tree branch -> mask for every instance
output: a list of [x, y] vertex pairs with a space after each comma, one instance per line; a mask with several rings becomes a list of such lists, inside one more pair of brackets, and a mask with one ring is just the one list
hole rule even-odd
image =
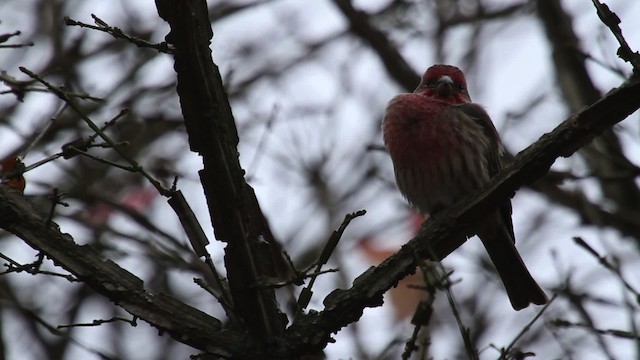
[[[553, 60], [555, 67], [557, 81], [571, 113], [577, 112], [585, 106], [593, 103], [602, 96], [591, 79], [586, 67], [585, 59], [580, 50], [580, 43], [572, 25], [572, 18], [563, 8], [559, 0], [549, 0], [537, 2], [538, 16], [543, 25], [553, 52]], [[598, 182], [604, 197], [613, 201], [620, 213], [627, 213], [632, 219], [640, 216], [637, 205], [640, 201], [640, 191], [630, 170], [635, 166], [625, 157], [619, 138], [613, 130], [609, 129], [592, 143], [586, 146], [580, 151], [580, 155], [584, 157], [592, 173], [602, 177]], [[609, 181], [604, 178], [611, 174], [629, 174], [629, 176], [620, 178], [615, 181]], [[620, 223], [615, 221], [612, 226]]]
[[365, 12], [355, 9], [351, 0], [333, 0], [336, 5], [347, 19], [353, 32], [368, 44], [378, 54], [384, 65], [387, 71], [398, 83], [402, 87], [407, 90], [413, 90], [418, 83], [420, 75], [415, 72], [397, 50], [395, 46], [383, 32], [373, 26], [370, 22], [369, 16]]
[[103, 260], [98, 252], [89, 246], [78, 246], [70, 235], [61, 233], [57, 225], [53, 223], [47, 227], [45, 219], [37, 214], [36, 210], [30, 205], [24, 196], [6, 186], [0, 186], [0, 227], [16, 235], [33, 248], [42, 252], [57, 265], [72, 273], [77, 279], [130, 313], [146, 321], [163, 332], [167, 333], [177, 341], [208, 352], [227, 355], [231, 353], [244, 352], [251, 347], [250, 341], [240, 333], [223, 330], [220, 321], [172, 297], [162, 294], [151, 294], [144, 289], [142, 280], [109, 260]]
[[330, 339], [331, 334], [359, 319], [366, 307], [380, 306], [383, 301], [383, 294], [405, 276], [415, 271], [416, 258], [440, 260], [464, 243], [461, 234], [470, 235], [469, 229], [487, 214], [492, 212], [505, 199], [511, 196], [518, 188], [543, 176], [558, 157], [568, 157], [607, 129], [626, 118], [640, 107], [640, 81], [637, 77], [630, 80], [578, 114], [566, 120], [550, 133], [544, 135], [536, 142], [518, 154], [512, 163], [502, 171], [482, 190], [442, 213], [437, 219], [427, 221], [416, 236], [392, 256], [376, 267], [372, 267], [356, 279], [349, 290], [335, 290], [324, 299], [325, 310], [311, 313], [298, 318], [286, 332], [286, 341], [279, 342], [277, 351], [299, 353], [315, 348], [323, 348]]
[[187, 0], [183, 1], [157, 0], [158, 13], [172, 28], [166, 38], [168, 43], [174, 46], [175, 69], [178, 77], [177, 89], [191, 148], [202, 156], [204, 168], [199, 172], [217, 239], [227, 243], [225, 250], [225, 264], [233, 301], [234, 312], [245, 322], [235, 325], [244, 327], [261, 343], [282, 333], [287, 320], [278, 308], [273, 288], [257, 286], [264, 277], [277, 277], [274, 262], [283, 259], [276, 256], [279, 250], [260, 208], [254, 192], [244, 179], [244, 172], [239, 163], [237, 145], [239, 140], [235, 123], [220, 73], [211, 56], [210, 41], [213, 35], [205, 0]]

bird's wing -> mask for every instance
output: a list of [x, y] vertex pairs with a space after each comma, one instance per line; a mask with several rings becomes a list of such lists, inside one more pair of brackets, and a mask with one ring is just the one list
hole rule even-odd
[[[486, 111], [480, 105], [473, 103], [457, 105], [457, 108], [472, 118], [475, 122], [481, 126], [491, 145], [486, 155], [488, 160], [488, 169], [490, 177], [495, 176], [502, 168], [502, 156], [504, 152], [504, 148], [502, 144], [498, 133], [494, 125]], [[510, 198], [500, 205], [500, 213], [514, 242], [515, 238], [511, 216], [512, 214], [512, 208]]]

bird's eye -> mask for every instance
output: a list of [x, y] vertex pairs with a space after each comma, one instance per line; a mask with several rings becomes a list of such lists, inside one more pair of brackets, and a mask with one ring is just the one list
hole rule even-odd
[[437, 80], [430, 79], [425, 82], [425, 87], [433, 88], [436, 87], [437, 82], [435, 81]]
[[455, 85], [456, 89], [461, 90], [459, 91], [465, 90], [465, 89], [463, 85], [459, 83], [455, 83]]

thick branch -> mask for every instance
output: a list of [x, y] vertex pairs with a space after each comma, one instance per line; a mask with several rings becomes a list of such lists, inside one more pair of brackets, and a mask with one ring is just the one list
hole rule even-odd
[[[234, 313], [242, 319], [247, 329], [258, 341], [264, 341], [283, 332], [286, 320], [278, 309], [273, 289], [257, 286], [263, 276], [276, 277], [270, 251], [275, 244], [252, 188], [245, 182], [243, 170], [240, 165], [237, 150], [238, 138], [236, 126], [218, 68], [213, 62], [209, 45], [213, 36], [207, 10], [206, 1], [202, 0], [175, 1], [171, 0], [156, 0], [159, 15], [169, 23], [171, 31], [167, 38], [168, 43], [174, 45], [175, 68], [178, 79], [177, 89], [191, 148], [202, 156], [204, 167], [200, 174], [212, 222], [218, 239], [228, 244], [225, 250], [225, 264], [233, 301]], [[272, 244], [272, 248], [261, 246], [265, 241]]]
[[167, 333], [176, 340], [204, 351], [224, 355], [249, 348], [248, 340], [240, 333], [223, 330], [220, 321], [176, 299], [163, 294], [151, 294], [144, 289], [142, 280], [120, 267], [110, 260], [103, 260], [98, 252], [89, 246], [80, 246], [75, 243], [70, 235], [61, 233], [55, 222], [47, 228], [45, 219], [39, 215], [22, 195], [6, 186], [0, 186], [0, 227], [18, 236], [33, 248], [43, 253], [54, 262], [71, 273], [88, 286], [132, 314], [146, 321], [160, 330]]
[[426, 222], [416, 237], [402, 247], [400, 251], [386, 260], [379, 266], [371, 268], [355, 280], [349, 290], [336, 290], [324, 299], [325, 310], [311, 313], [298, 319], [287, 331], [287, 339], [279, 344], [282, 348], [277, 351], [296, 352], [308, 351], [309, 348], [323, 348], [330, 339], [330, 335], [350, 323], [358, 320], [366, 307], [378, 306], [382, 304], [384, 293], [404, 277], [415, 271], [415, 258], [442, 259], [458, 247], [464, 242], [459, 235], [466, 232], [476, 222], [492, 211], [505, 199], [509, 197], [521, 186], [539, 179], [546, 173], [556, 158], [569, 156], [607, 129], [626, 118], [640, 107], [640, 79], [633, 79], [586, 109], [562, 123], [550, 133], [543, 135], [539, 140], [517, 155], [512, 163], [496, 176], [483, 190], [441, 214], [437, 219]]

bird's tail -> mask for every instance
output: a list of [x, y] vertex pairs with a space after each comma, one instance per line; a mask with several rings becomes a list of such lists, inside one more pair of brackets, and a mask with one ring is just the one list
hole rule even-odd
[[515, 246], [514, 242], [506, 228], [501, 221], [488, 221], [478, 233], [496, 269], [502, 280], [511, 303], [515, 310], [520, 310], [532, 304], [541, 305], [548, 303], [548, 299], [546, 295], [533, 278], [526, 267]]

